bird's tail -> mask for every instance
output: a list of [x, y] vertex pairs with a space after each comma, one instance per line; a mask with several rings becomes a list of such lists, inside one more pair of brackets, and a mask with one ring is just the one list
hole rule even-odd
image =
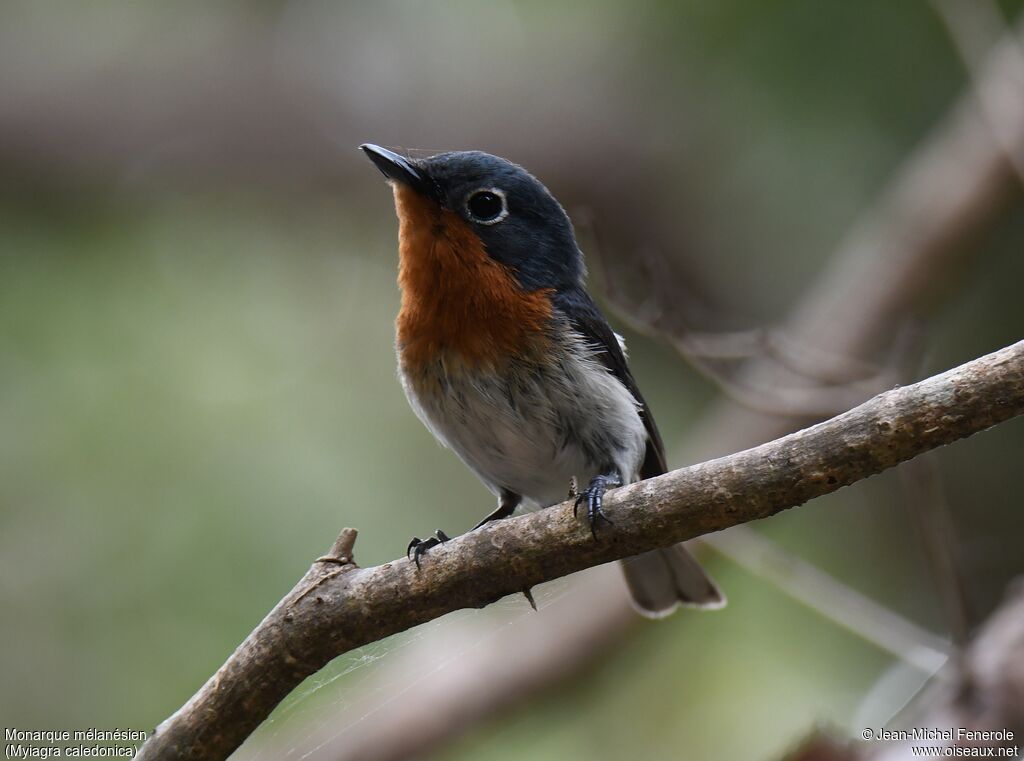
[[682, 543], [671, 547], [652, 551], [628, 558], [621, 562], [634, 607], [645, 617], [660, 618], [671, 614], [680, 604], [704, 608], [718, 608], [725, 605], [726, 599], [717, 586]]

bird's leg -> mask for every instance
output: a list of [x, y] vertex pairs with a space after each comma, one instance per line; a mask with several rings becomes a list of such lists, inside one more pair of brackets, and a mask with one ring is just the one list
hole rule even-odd
[[473, 529], [477, 529], [490, 522], [509, 517], [519, 505], [522, 500], [522, 496], [514, 493], [505, 489], [501, 489], [497, 508], [480, 521]]
[[[489, 522], [510, 516], [522, 500], [522, 496], [501, 488], [498, 507], [473, 528], [479, 528]], [[433, 536], [425, 540], [414, 537], [407, 547], [407, 557], [411, 555], [418, 568], [420, 567], [420, 558], [432, 548], [450, 539], [446, 533], [438, 529]]]
[[[522, 501], [522, 496], [505, 489], [501, 489], [497, 508], [489, 514], [474, 527], [475, 530], [493, 521], [509, 517]], [[443, 531], [438, 530], [433, 537], [424, 540], [414, 537], [407, 549], [407, 556], [413, 551], [413, 557], [418, 569], [420, 566], [420, 557], [430, 549], [450, 539]], [[533, 609], [537, 611], [537, 606], [532, 594], [531, 588], [527, 587], [522, 592]]]
[[603, 513], [602, 507], [604, 494], [607, 489], [621, 486], [623, 482], [621, 477], [615, 470], [607, 473], [598, 475], [592, 478], [587, 488], [579, 493], [574, 502], [574, 516], [576, 515], [581, 504], [586, 503], [587, 509], [587, 518], [594, 538], [596, 541], [596, 526], [599, 520], [603, 520], [611, 526], [613, 522]]

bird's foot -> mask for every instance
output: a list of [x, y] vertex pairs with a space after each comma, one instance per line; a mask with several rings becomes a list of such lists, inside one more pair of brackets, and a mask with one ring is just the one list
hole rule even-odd
[[602, 520], [611, 526], [613, 523], [604, 513], [602, 507], [605, 490], [622, 485], [621, 479], [615, 474], [596, 475], [590, 482], [587, 488], [577, 495], [574, 502], [574, 516], [578, 514], [579, 506], [585, 503], [587, 507], [587, 518], [594, 538], [596, 541], [596, 524]]
[[420, 558], [430, 549], [451, 539], [446, 533], [438, 529], [433, 536], [423, 541], [417, 537], [413, 537], [407, 548], [407, 558], [411, 555], [417, 567], [420, 568]]

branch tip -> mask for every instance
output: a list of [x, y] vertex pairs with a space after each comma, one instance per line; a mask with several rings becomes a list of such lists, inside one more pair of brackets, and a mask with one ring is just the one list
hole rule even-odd
[[354, 546], [359, 532], [355, 528], [345, 527], [341, 531], [338, 537], [327, 554], [318, 558], [315, 562], [322, 563], [331, 563], [343, 565], [355, 565], [354, 554]]

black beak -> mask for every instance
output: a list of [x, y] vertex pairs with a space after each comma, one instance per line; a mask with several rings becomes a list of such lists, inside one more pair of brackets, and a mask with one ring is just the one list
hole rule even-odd
[[426, 195], [432, 195], [431, 186], [424, 174], [403, 156], [373, 144], [362, 144], [361, 148], [384, 176], [390, 180], [402, 183]]

